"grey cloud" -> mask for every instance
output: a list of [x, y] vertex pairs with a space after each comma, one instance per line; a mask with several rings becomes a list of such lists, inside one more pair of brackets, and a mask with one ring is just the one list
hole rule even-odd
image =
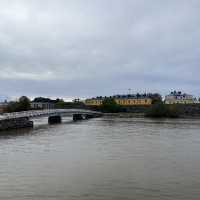
[[170, 0], [165, 2], [158, 0], [151, 1], [141, 0], [100, 0], [75, 0], [41, 1], [37, 0], [24, 1], [14, 0], [10, 2], [0, 1], [0, 81], [1, 85], [0, 94], [12, 96], [18, 96], [22, 94], [33, 96], [41, 95], [69, 97], [103, 95], [127, 92], [128, 87], [135, 91], [157, 91], [164, 94], [173, 89], [181, 89], [199, 95], [199, 59], [200, 47], [199, 43], [200, 27], [200, 16], [199, 12], [200, 4], [199, 0]]

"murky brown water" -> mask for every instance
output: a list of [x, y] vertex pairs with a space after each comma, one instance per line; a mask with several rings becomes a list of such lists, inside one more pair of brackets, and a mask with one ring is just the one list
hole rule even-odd
[[130, 119], [122, 118], [101, 118], [76, 123], [69, 121], [59, 125], [48, 126], [44, 124], [44, 121], [40, 122], [33, 130], [25, 130], [6, 132], [1, 134], [0, 139], [0, 200], [6, 200], [86, 200], [128, 200], [126, 199], [149, 200], [200, 200], [200, 120], [185, 119], [171, 120], [155, 120], [139, 118]]

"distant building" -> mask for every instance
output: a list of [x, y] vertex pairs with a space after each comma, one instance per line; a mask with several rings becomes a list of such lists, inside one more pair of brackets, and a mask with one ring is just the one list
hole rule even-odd
[[102, 105], [104, 99], [107, 98], [113, 98], [116, 102], [117, 104], [125, 106], [132, 106], [143, 105], [147, 105], [147, 106], [152, 104], [154, 98], [162, 98], [158, 95], [160, 94], [130, 94], [128, 95], [116, 95], [108, 97], [99, 97], [88, 99], [85, 100], [85, 104], [89, 106], [98, 106]]
[[31, 108], [34, 109], [54, 109], [55, 107], [56, 102], [57, 104], [57, 100], [52, 100], [48, 98], [38, 97], [34, 99], [31, 103]]
[[191, 95], [189, 94], [183, 93], [180, 91], [176, 92], [178, 91], [174, 91], [172, 92], [168, 95], [165, 98], [165, 103], [168, 104], [193, 104], [198, 103], [198, 100]]
[[90, 106], [98, 106], [102, 105], [103, 101], [105, 98], [106, 97], [98, 97], [94, 98], [86, 99], [84, 102], [85, 105]]
[[6, 106], [7, 108], [8, 103], [6, 101], [4, 102], [0, 102], [0, 113], [1, 113], [5, 112]]

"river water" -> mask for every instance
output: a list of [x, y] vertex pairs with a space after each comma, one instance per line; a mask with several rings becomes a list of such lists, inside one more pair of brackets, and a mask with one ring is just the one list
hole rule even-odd
[[200, 200], [200, 120], [189, 119], [157, 120], [138, 118], [101, 118], [78, 122], [72, 122], [71, 119], [66, 118], [62, 124], [56, 125], [46, 125], [46, 119], [35, 121], [36, 125], [34, 129], [3, 132], [0, 136], [0, 200], [93, 200], [130, 200], [134, 199], [141, 200]]

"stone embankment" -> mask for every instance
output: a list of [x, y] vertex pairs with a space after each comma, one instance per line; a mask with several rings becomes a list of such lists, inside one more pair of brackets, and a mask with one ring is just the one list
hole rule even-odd
[[9, 119], [0, 120], [0, 131], [14, 129], [24, 128], [33, 127], [33, 122], [28, 119], [30, 118], [24, 117], [21, 118]]

